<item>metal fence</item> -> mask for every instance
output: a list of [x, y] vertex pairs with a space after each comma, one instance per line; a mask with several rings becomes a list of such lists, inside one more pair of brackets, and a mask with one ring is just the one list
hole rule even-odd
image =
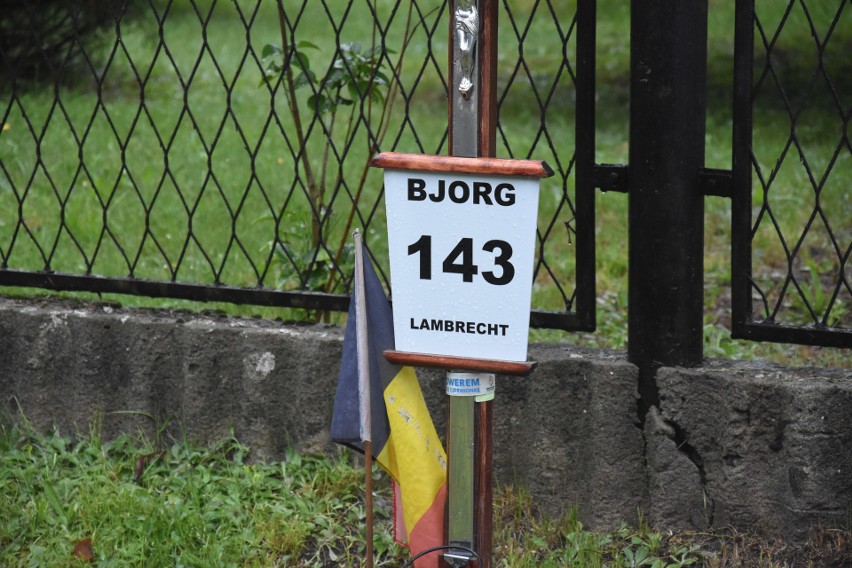
[[[366, 164], [378, 150], [446, 154], [448, 3], [444, 0], [135, 1], [109, 4], [107, 27], [88, 33], [86, 15], [98, 2], [57, 3], [80, 8], [53, 14], [43, 2], [21, 3], [30, 8], [0, 15], [4, 37], [0, 42], [0, 284], [329, 310], [346, 310], [351, 274], [350, 230], [360, 226], [383, 278], [388, 279], [381, 175]], [[852, 326], [852, 219], [849, 62], [852, 10], [846, 1], [759, 3], [737, 1], [733, 171], [704, 172], [707, 192], [733, 197], [733, 299], [735, 335], [760, 339], [849, 346]], [[627, 166], [595, 165], [595, 1], [575, 0], [504, 2], [500, 13], [498, 157], [545, 159], [557, 173], [542, 186], [532, 320], [535, 326], [586, 330], [594, 326], [594, 250], [578, 265], [577, 243], [595, 243], [594, 188], [629, 190]], [[791, 126], [781, 141], [767, 125], [780, 120]], [[809, 144], [820, 135], [837, 141], [825, 156], [825, 144]], [[48, 50], [54, 30], [65, 30], [64, 40]], [[805, 85], [787, 83], [785, 77], [811, 77]]]
[[[387, 276], [381, 177], [365, 165], [373, 153], [387, 150], [439, 154], [446, 151], [447, 2], [435, 0], [406, 2], [338, 1], [229, 2], [215, 1], [125, 3], [97, 42], [72, 40], [59, 62], [37, 57], [38, 81], [20, 75], [26, 67], [9, 46], [1, 55], [4, 77], [0, 142], [0, 283], [18, 285], [337, 310], [346, 308], [351, 275], [350, 229], [360, 226], [386, 280]], [[573, 201], [573, 129], [553, 129], [550, 120], [573, 121], [575, 29], [573, 9], [557, 15], [553, 6], [543, 5], [509, 15], [503, 30], [513, 58], [504, 62], [508, 80], [501, 88], [501, 122], [502, 156], [546, 159], [558, 173], [544, 190], [536, 283], [547, 292], [538, 295], [536, 310], [569, 314], [574, 306], [572, 242], [576, 241]], [[536, 51], [536, 38], [557, 35], [564, 55], [555, 66], [537, 68], [524, 56], [525, 49]], [[37, 2], [14, 25], [34, 45], [46, 43]], [[547, 317], [550, 326], [566, 327], [564, 318]], [[72, 23], [84, 18], [71, 12]]]
[[852, 346], [852, 184], [852, 145], [848, 131], [852, 114], [852, 6], [847, 2], [779, 2], [772, 6], [752, 0], [738, 3], [734, 109], [733, 290], [734, 336], [755, 339], [840, 346]]

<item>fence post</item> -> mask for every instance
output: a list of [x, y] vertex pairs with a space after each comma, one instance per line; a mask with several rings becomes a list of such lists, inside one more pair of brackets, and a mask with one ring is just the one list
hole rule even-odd
[[629, 151], [629, 226], [628, 359], [640, 368], [641, 413], [659, 399], [653, 373], [662, 365], [693, 366], [701, 363], [703, 356], [703, 246], [704, 204], [699, 178], [704, 161], [707, 31], [707, 0], [631, 0], [631, 65]]

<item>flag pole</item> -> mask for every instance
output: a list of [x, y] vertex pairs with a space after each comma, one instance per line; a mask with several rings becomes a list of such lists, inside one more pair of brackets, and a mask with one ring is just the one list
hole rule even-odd
[[367, 327], [367, 317], [362, 239], [359, 229], [354, 229], [353, 236], [355, 248], [356, 327], [360, 418], [360, 436], [363, 443], [365, 459], [365, 533], [366, 555], [364, 567], [373, 568], [373, 508], [372, 449], [369, 350]]

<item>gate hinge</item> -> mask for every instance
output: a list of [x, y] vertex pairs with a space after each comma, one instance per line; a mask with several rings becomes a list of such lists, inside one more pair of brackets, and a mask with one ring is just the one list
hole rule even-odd
[[613, 191], [626, 193], [628, 190], [628, 166], [619, 164], [596, 164], [594, 167], [594, 186], [604, 192]]
[[732, 171], [719, 169], [703, 168], [699, 174], [699, 182], [702, 194], [705, 196], [716, 196], [730, 198], [733, 196], [732, 183]]
[[[629, 166], [617, 164], [596, 164], [594, 168], [594, 186], [604, 192], [611, 191], [627, 193], [629, 188], [628, 179]], [[728, 170], [708, 168], [702, 168], [699, 174], [699, 185], [702, 195], [731, 198], [733, 194], [732, 185], [732, 171]]]

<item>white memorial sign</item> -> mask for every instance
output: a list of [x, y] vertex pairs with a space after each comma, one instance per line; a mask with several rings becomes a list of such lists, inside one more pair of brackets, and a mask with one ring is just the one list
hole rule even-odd
[[540, 177], [495, 175], [492, 168], [484, 173], [444, 172], [386, 168], [385, 173], [386, 200], [396, 351], [511, 361], [526, 361], [536, 238], [536, 226]]

